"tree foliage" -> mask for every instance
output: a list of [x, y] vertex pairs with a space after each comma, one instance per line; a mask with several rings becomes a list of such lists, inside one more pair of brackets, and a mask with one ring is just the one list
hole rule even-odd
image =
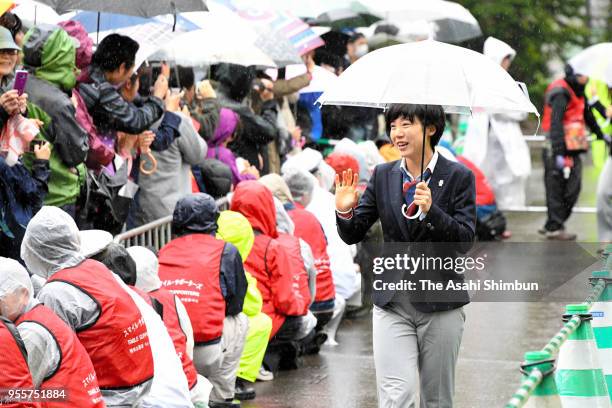
[[509, 72], [516, 80], [524, 82], [529, 86], [532, 102], [541, 108], [544, 89], [551, 78], [548, 63], [558, 59], [564, 62], [570, 53], [591, 44], [610, 39], [610, 26], [602, 33], [596, 34], [589, 29], [587, 14], [586, 0], [455, 0], [472, 12], [480, 24], [484, 36], [465, 45], [480, 52], [484, 41], [490, 35], [507, 43], [518, 52]]

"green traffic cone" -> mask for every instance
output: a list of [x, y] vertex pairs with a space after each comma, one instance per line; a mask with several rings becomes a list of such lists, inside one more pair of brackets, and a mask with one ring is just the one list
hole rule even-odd
[[543, 379], [533, 392], [528, 400], [523, 406], [525, 408], [561, 408], [561, 402], [556, 384], [554, 378], [554, 368], [550, 353], [546, 351], [533, 351], [525, 353], [525, 360], [521, 367], [523, 374], [523, 380], [527, 378], [531, 371], [536, 368], [540, 370], [544, 375]]
[[608, 271], [597, 271], [592, 274], [591, 282], [594, 286], [599, 279], [605, 279], [606, 285], [599, 299], [591, 306], [591, 313], [593, 317], [592, 326], [598, 350], [598, 355], [604, 374], [606, 381], [610, 399], [612, 402], [612, 274]]
[[603, 250], [601, 253], [601, 265], [602, 265], [604, 269], [611, 270], [607, 268], [608, 264], [608, 258], [610, 258], [610, 254], [612, 253], [612, 244], [608, 244]]
[[602, 262], [605, 268], [606, 265], [606, 262], [612, 252], [612, 242], [611, 244], [607, 244], [602, 253]]
[[607, 408], [611, 407], [603, 371], [599, 361], [597, 350], [591, 323], [592, 315], [588, 313], [589, 305], [585, 304], [567, 305], [564, 320], [569, 320], [574, 315], [579, 315], [583, 318], [581, 323], [560, 348], [555, 376], [556, 383], [561, 397], [563, 408]]

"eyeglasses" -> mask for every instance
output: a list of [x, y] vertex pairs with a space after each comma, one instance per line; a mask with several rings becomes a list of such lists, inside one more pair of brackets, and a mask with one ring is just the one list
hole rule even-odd
[[19, 50], [13, 49], [0, 49], [0, 55], [7, 55], [14, 56], [18, 54], [19, 52]]

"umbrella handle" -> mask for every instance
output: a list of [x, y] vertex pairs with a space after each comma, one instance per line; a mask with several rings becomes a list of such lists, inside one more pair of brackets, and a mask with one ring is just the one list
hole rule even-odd
[[[407, 214], [408, 208], [404, 202], [401, 211], [403, 216], [407, 219], [412, 220], [417, 219], [421, 216], [422, 212], [420, 206], [415, 214], [411, 216]], [[423, 180], [424, 170], [425, 147], [426, 137], [426, 131], [424, 126], [423, 129], [423, 141], [421, 159], [421, 173], [420, 180]], [[413, 202], [410, 206], [414, 205]]]
[[143, 153], [149, 160], [151, 164], [150, 168], [147, 169], [145, 160], [141, 158], [140, 167], [139, 165], [140, 172], [146, 175], [150, 175], [156, 172], [157, 168], [157, 161], [153, 155], [151, 153], [149, 149], [148, 151], [147, 151]]
[[[422, 213], [420, 206], [419, 206], [418, 210], [415, 214], [411, 216], [407, 215], [407, 208], [406, 204], [403, 204], [401, 211], [403, 216], [408, 219], [412, 220], [414, 219], [418, 219]], [[415, 204], [410, 204], [413, 205]]]

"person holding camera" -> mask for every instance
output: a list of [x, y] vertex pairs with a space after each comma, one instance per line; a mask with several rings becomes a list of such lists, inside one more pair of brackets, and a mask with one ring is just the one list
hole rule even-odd
[[[30, 171], [24, 164], [21, 157], [15, 162], [7, 158], [5, 154], [0, 154], [0, 223], [0, 255], [21, 261], [19, 251], [25, 230], [25, 226], [36, 212], [42, 207], [44, 199], [48, 191], [47, 183], [50, 175], [49, 160], [51, 153], [50, 144], [45, 142], [34, 142], [30, 144], [35, 159], [30, 162]], [[17, 61], [20, 48], [15, 42], [10, 32], [5, 27], [0, 27], [0, 129], [4, 135], [10, 118], [25, 112], [28, 96], [24, 92], [20, 95], [18, 90], [11, 89], [10, 85], [14, 77], [14, 69]], [[10, 147], [12, 140], [5, 140]], [[8, 137], [20, 137], [16, 133]]]
[[8, 164], [2, 155], [0, 155], [0, 201], [2, 205], [0, 209], [0, 256], [5, 256], [23, 262], [20, 257], [20, 249], [26, 226], [30, 220], [43, 205], [43, 201], [48, 191], [47, 183], [50, 175], [49, 160], [51, 153], [51, 148], [48, 142], [33, 145], [35, 158], [30, 172], [20, 160], [13, 167]]
[[220, 108], [216, 93], [209, 80], [203, 80], [196, 83], [194, 71], [192, 67], [185, 67], [180, 65], [174, 68], [170, 76], [170, 83], [171, 87], [181, 89], [181, 102], [183, 109], [187, 110], [192, 118], [199, 126], [198, 132], [205, 141], [209, 142], [213, 136], [219, 120]]
[[102, 132], [109, 131], [120, 131], [132, 134], [139, 134], [148, 129], [161, 117], [164, 111], [163, 100], [168, 91], [168, 80], [166, 76], [160, 75], [155, 83], [152, 95], [142, 102], [142, 106], [138, 107], [130, 104], [117, 91], [116, 86], [124, 83], [132, 77], [135, 67], [136, 54], [139, 48], [139, 44], [129, 37], [116, 34], [111, 34], [101, 41], [92, 57], [92, 64], [89, 69], [89, 77], [79, 84], [79, 91], [95, 124]]
[[[217, 92], [221, 106], [230, 109], [238, 114], [240, 118], [241, 128], [235, 140], [228, 146], [237, 156], [246, 159], [250, 164], [255, 166], [262, 176], [267, 174], [267, 145], [278, 138], [277, 118], [278, 112], [278, 106], [274, 98], [272, 81], [265, 79], [255, 80], [255, 71], [251, 68], [230, 64], [219, 64], [215, 72], [215, 76], [219, 84]], [[262, 104], [260, 114], [254, 113], [247, 103], [248, 95], [253, 90], [258, 91]]]

